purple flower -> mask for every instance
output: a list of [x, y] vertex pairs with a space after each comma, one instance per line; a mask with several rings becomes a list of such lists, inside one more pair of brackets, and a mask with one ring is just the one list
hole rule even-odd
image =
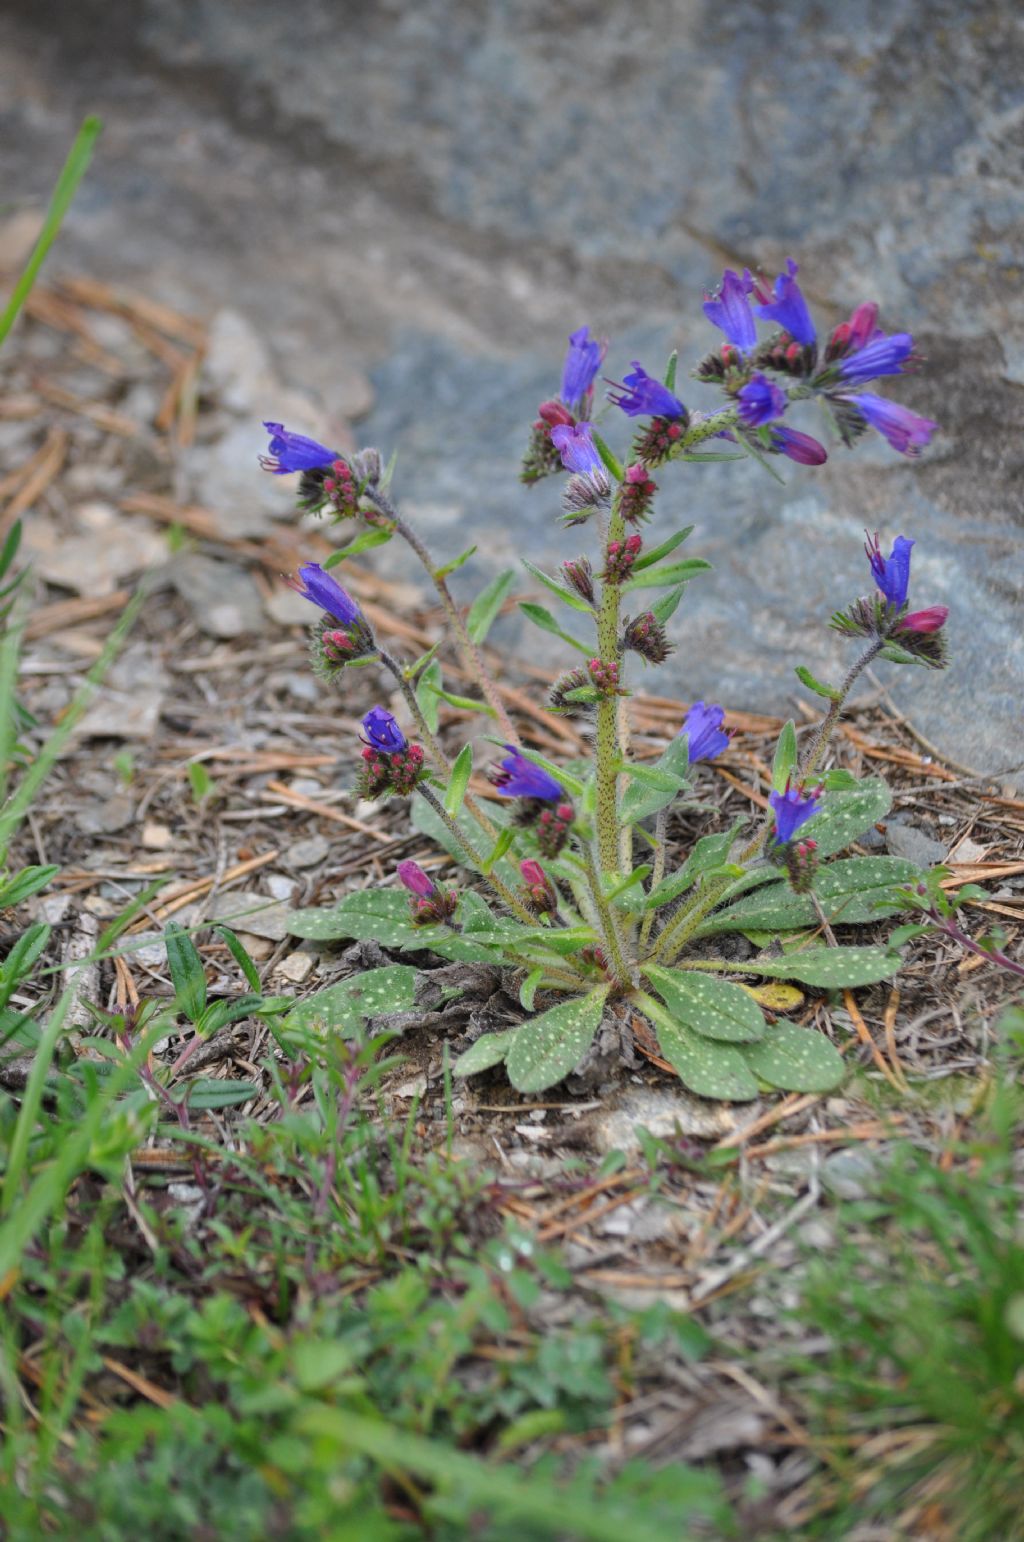
[[716, 296], [707, 298], [703, 304], [704, 316], [724, 333], [730, 343], [742, 353], [748, 352], [756, 344], [756, 326], [748, 297], [754, 286], [749, 270], [745, 270], [742, 279], [734, 270], [725, 270], [721, 285]]
[[346, 627], [362, 619], [359, 607], [346, 592], [319, 564], [308, 563], [299, 568], [297, 576], [288, 580], [289, 585], [305, 598], [311, 601]]
[[394, 715], [386, 709], [375, 705], [363, 718], [362, 725], [368, 743], [379, 752], [390, 755], [404, 752], [408, 746], [408, 742], [398, 725]]
[[875, 582], [889, 604], [899, 607], [906, 603], [909, 588], [911, 553], [915, 541], [901, 536], [896, 537], [890, 557], [884, 558], [881, 552], [877, 532], [872, 541], [869, 537], [865, 547]]
[[788, 399], [784, 391], [762, 373], [757, 373], [738, 393], [740, 421], [749, 428], [755, 428], [782, 416], [788, 404]]
[[775, 816], [775, 844], [782, 845], [788, 843], [796, 832], [817, 810], [820, 802], [822, 788], [817, 788], [806, 794], [801, 787], [787, 785], [784, 792], [773, 792], [768, 799]]
[[785, 455], [796, 463], [807, 465], [821, 465], [827, 460], [827, 452], [822, 444], [811, 436], [795, 430], [784, 427], [771, 427], [771, 451]]
[[688, 735], [688, 760], [691, 765], [700, 760], [715, 759], [730, 743], [730, 735], [722, 729], [724, 710], [720, 705], [707, 705], [703, 702], [695, 702], [689, 710], [680, 733]]
[[556, 424], [550, 431], [551, 440], [561, 455], [562, 463], [568, 470], [582, 474], [602, 470], [602, 462], [592, 439], [592, 426], [588, 421], [572, 425]]
[[757, 306], [757, 315], [763, 319], [774, 321], [797, 342], [804, 345], [812, 345], [816, 340], [816, 330], [795, 276], [799, 266], [790, 257], [787, 261], [786, 271], [778, 276], [775, 282], [773, 303]]
[[607, 344], [590, 337], [588, 326], [571, 333], [562, 375], [561, 400], [565, 405], [572, 407], [580, 403], [591, 389], [598, 370], [605, 355]]
[[564, 799], [564, 791], [561, 785], [543, 769], [526, 758], [514, 745], [505, 744], [508, 756], [501, 762], [500, 769], [491, 772], [492, 782], [502, 797], [521, 797], [560, 802]]
[[839, 362], [838, 369], [844, 381], [861, 385], [880, 376], [903, 373], [902, 366], [913, 352], [913, 337], [906, 333], [888, 336], [883, 334], [868, 342], [857, 351], [846, 356]]
[[331, 450], [314, 440], [287, 430], [280, 423], [264, 422], [263, 426], [271, 436], [267, 455], [260, 457], [260, 463], [264, 470], [277, 474], [284, 474], [327, 467], [340, 458], [339, 452]]
[[685, 406], [668, 388], [649, 375], [637, 361], [632, 361], [632, 373], [625, 375], [622, 385], [616, 387], [620, 394], [609, 392], [609, 400], [629, 417], [650, 416], [675, 420], [682, 419], [686, 414]]
[[861, 412], [863, 416], [897, 451], [910, 457], [916, 457], [940, 425], [916, 414], [902, 405], [869, 393], [861, 393], [856, 395], [842, 398]]
[[429, 899], [435, 894], [437, 886], [424, 870], [415, 862], [411, 860], [404, 860], [398, 864], [397, 873], [400, 881], [407, 890], [419, 899]]

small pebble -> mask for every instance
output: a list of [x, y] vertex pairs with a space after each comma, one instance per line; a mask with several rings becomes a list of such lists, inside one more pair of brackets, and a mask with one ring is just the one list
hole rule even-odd
[[283, 860], [287, 866], [297, 869], [304, 869], [315, 866], [324, 861], [330, 852], [327, 840], [318, 834], [307, 839], [296, 842], [284, 853]]
[[301, 984], [308, 978], [314, 967], [315, 960], [311, 954], [300, 951], [296, 951], [282, 959], [276, 966], [274, 970], [274, 976], [293, 984]]
[[141, 845], [147, 849], [160, 851], [170, 848], [174, 842], [174, 836], [169, 827], [158, 823], [149, 822], [144, 825], [141, 838]]

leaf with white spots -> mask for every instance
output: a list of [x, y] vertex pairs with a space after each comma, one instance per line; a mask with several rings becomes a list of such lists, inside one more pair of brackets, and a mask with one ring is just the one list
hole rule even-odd
[[815, 839], [819, 858], [831, 856], [842, 850], [888, 813], [892, 803], [892, 793], [884, 781], [877, 777], [860, 782], [855, 790], [826, 792], [820, 810], [800, 829], [800, 839]]
[[369, 970], [327, 987], [296, 1004], [282, 1024], [286, 1029], [299, 1027], [338, 1032], [344, 1037], [357, 1036], [366, 1018], [411, 1010], [415, 1003], [416, 970], [409, 965], [392, 965]]
[[511, 1084], [520, 1092], [540, 1092], [555, 1084], [571, 1072], [584, 1056], [600, 1025], [609, 986], [602, 986], [583, 997], [571, 997], [513, 1031], [513, 1040], [505, 1059]]
[[897, 972], [902, 962], [899, 954], [880, 946], [839, 946], [802, 949], [780, 958], [763, 959], [740, 963], [729, 963], [730, 972], [745, 972], [764, 977], [799, 981], [806, 985], [827, 989], [844, 989], [875, 983], [889, 978]]
[[714, 1041], [694, 1032], [683, 1023], [676, 1021], [662, 1005], [651, 997], [645, 996], [640, 999], [641, 1009], [654, 1025], [662, 1055], [669, 1061], [686, 1087], [700, 1096], [731, 1101], [750, 1101], [758, 1096], [757, 1084], [738, 1048], [728, 1044]]
[[810, 1093], [830, 1091], [842, 1081], [846, 1068], [840, 1055], [830, 1041], [820, 1032], [785, 1022], [780, 1022], [769, 1028], [764, 1040], [743, 1047], [742, 1054], [749, 1068], [764, 1081], [781, 1090]]
[[[883, 857], [842, 859], [819, 871], [813, 887], [826, 918], [834, 925], [865, 924], [907, 908], [893, 892], [896, 887], [918, 881], [920, 870], [905, 858]], [[758, 888], [705, 920], [693, 935], [708, 936], [722, 932], [743, 930], [784, 931], [815, 925], [819, 918], [811, 894], [796, 894], [785, 880]]]
[[503, 1062], [516, 1029], [509, 1029], [503, 1031], [486, 1033], [471, 1046], [454, 1064], [452, 1068], [455, 1075], [466, 1076], [479, 1073]]
[[689, 971], [652, 966], [645, 969], [644, 973], [662, 1000], [673, 1019], [700, 1034], [716, 1040], [739, 1042], [757, 1040], [765, 1033], [765, 1022], [759, 1006], [741, 986], [711, 976]]
[[344, 939], [373, 940], [384, 946], [406, 950], [429, 950], [451, 959], [467, 961], [490, 961], [497, 956], [493, 948], [465, 938], [443, 925], [416, 926], [412, 923], [408, 896], [404, 890], [390, 889], [375, 890], [367, 889], [347, 895], [339, 904], [331, 908], [298, 910], [290, 913], [287, 920], [291, 935], [319, 941], [332, 941]]

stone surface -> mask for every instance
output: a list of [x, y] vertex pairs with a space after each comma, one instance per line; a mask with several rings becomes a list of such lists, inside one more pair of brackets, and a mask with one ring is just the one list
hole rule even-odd
[[645, 1129], [656, 1138], [670, 1140], [678, 1136], [705, 1139], [718, 1139], [736, 1129], [736, 1120], [728, 1106], [693, 1096], [681, 1089], [641, 1088], [630, 1088], [618, 1098], [614, 1106], [603, 1108], [595, 1113], [591, 1131], [594, 1144], [601, 1153], [617, 1150], [629, 1155], [642, 1149], [638, 1130]]
[[273, 942], [282, 941], [288, 934], [286, 918], [290, 907], [282, 902], [273, 900], [261, 894], [233, 890], [215, 897], [210, 908], [210, 917], [224, 922], [237, 932]]
[[179, 558], [169, 569], [171, 580], [192, 611], [196, 623], [206, 635], [226, 639], [260, 631], [262, 627], [262, 599], [256, 586], [248, 574], [227, 563], [195, 553], [189, 553]]
[[[399, 453], [395, 491], [420, 511], [440, 557], [478, 541], [482, 556], [455, 577], [463, 597], [501, 560], [555, 558], [577, 544], [558, 529], [555, 484], [524, 491], [515, 478], [526, 423], [558, 380], [564, 336], [584, 320], [613, 339], [609, 373], [680, 346], [683, 369], [716, 339], [700, 313], [700, 295], [726, 264], [774, 266], [793, 251], [822, 326], [865, 297], [879, 299], [886, 327], [913, 329], [929, 367], [891, 392], [944, 425], [921, 465], [908, 465], [879, 443], [834, 455], [819, 474], [788, 466], [782, 488], [752, 464], [682, 468], [664, 480], [663, 519], [697, 524], [691, 547], [716, 563], [716, 572], [693, 586], [675, 624], [680, 650], [649, 682], [686, 699], [707, 694], [734, 707], [789, 711], [799, 661], [825, 677], [843, 667], [844, 645], [825, 628], [830, 611], [866, 588], [859, 527], [916, 537], [914, 602], [950, 604], [953, 665], [945, 675], [878, 666], [899, 705], [938, 746], [984, 771], [1008, 774], [1024, 761], [1020, 705], [1024, 402], [1024, 15], [1011, 0], [854, 0], [844, 6], [651, 0], [611, 9], [582, 0], [558, 10], [531, 0], [481, 7], [464, 0], [382, 1], [342, 28], [330, 0], [175, 5], [157, 0], [10, 0], [0, 24], [1, 173], [19, 212], [39, 208], [82, 111], [99, 109], [108, 124], [100, 151], [61, 238], [61, 261], [212, 315], [226, 306], [250, 320], [276, 374], [354, 415], [347, 378], [370, 369], [378, 401], [359, 437]], [[197, 496], [256, 528], [289, 502], [283, 485], [244, 469], [262, 445], [240, 416], [228, 458], [191, 467]]]
[[947, 853], [947, 844], [934, 839], [914, 825], [889, 820], [886, 832], [886, 847], [890, 854], [908, 859], [925, 868], [945, 860]]

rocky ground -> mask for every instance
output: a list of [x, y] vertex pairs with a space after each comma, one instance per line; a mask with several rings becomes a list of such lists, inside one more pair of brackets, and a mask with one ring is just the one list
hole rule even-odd
[[[892, 683], [895, 701], [948, 754], [1013, 785], [1024, 757], [1020, 707], [1022, 281], [1021, 266], [1022, 19], [1007, 0], [862, 2], [836, 15], [809, 0], [781, 6], [640, 3], [616, 14], [583, 3], [552, 11], [525, 1], [480, 10], [456, 1], [337, 8], [316, 0], [288, 7], [126, 0], [78, 5], [9, 5], [0, 24], [0, 167], [13, 211], [37, 208], [82, 112], [96, 108], [108, 122], [100, 153], [70, 220], [65, 248], [80, 273], [143, 285], [146, 293], [210, 319], [228, 304], [254, 327], [261, 344], [245, 362], [255, 416], [284, 417], [298, 409], [284, 388], [271, 389], [264, 347], [282, 383], [303, 386], [340, 445], [353, 419], [357, 438], [400, 453], [397, 487], [440, 546], [477, 541], [492, 567], [528, 546], [538, 558], [566, 546], [543, 488], [524, 495], [514, 479], [526, 421], [556, 379], [565, 333], [584, 320], [613, 339], [612, 367], [680, 347], [684, 366], [710, 342], [698, 300], [726, 263], [773, 266], [793, 251], [822, 324], [838, 320], [862, 296], [878, 298], [886, 325], [914, 329], [928, 367], [899, 393], [944, 428], [922, 465], [908, 465], [879, 444], [840, 454], [818, 475], [793, 467], [780, 488], [753, 466], [692, 467], [676, 493], [716, 569], [680, 620], [682, 648], [658, 687], [673, 695], [712, 696], [742, 710], [789, 712], [795, 661], [826, 674], [841, 657], [824, 621], [862, 583], [861, 526], [912, 533], [921, 602], [950, 604], [954, 666], [941, 678], [906, 672]], [[182, 457], [179, 493], [257, 526], [273, 495], [253, 474], [247, 401], [222, 451]]]

